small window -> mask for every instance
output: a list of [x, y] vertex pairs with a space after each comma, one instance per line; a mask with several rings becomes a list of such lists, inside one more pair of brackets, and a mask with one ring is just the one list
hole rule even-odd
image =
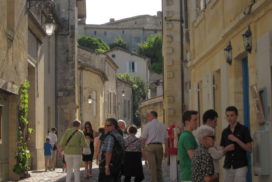
[[129, 65], [129, 72], [133, 73], [137, 71], [136, 70], [135, 68], [136, 68], [135, 62], [130, 62]]
[[122, 34], [125, 34], [125, 32], [126, 31], [122, 30]]
[[104, 32], [104, 36], [108, 35], [107, 34], [107, 32]]
[[114, 54], [111, 55], [113, 59], [114, 58], [117, 56]]
[[136, 24], [137, 24], [137, 21], [133, 22]]
[[157, 30], [155, 30], [154, 33], [157, 33]]
[[94, 31], [94, 35], [96, 35], [96, 33], [98, 32]]
[[97, 101], [96, 91], [92, 91], [93, 104], [92, 105], [93, 109], [92, 107], [93, 116], [96, 116], [96, 113]]

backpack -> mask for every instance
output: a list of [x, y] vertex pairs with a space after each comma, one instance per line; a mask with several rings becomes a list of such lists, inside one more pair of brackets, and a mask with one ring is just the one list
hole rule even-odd
[[[111, 135], [113, 137], [114, 141], [114, 145], [112, 151], [112, 157], [109, 166], [110, 171], [111, 175], [119, 175], [122, 173], [124, 161], [124, 156], [125, 152], [123, 147], [119, 142], [115, 136], [113, 134], [109, 133], [104, 137], [104, 140], [107, 136], [107, 135]], [[102, 153], [102, 158], [100, 164], [99, 163], [100, 172], [103, 172], [104, 174], [105, 168], [105, 152]]]

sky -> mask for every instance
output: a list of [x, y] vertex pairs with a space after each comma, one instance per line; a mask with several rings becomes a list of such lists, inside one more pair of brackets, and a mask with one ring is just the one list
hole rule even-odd
[[101, 24], [109, 22], [109, 18], [113, 18], [117, 20], [134, 16], [147, 14], [150, 15], [156, 15], [157, 11], [161, 11], [161, 0], [86, 0], [87, 8], [87, 16], [86, 23], [89, 24]]

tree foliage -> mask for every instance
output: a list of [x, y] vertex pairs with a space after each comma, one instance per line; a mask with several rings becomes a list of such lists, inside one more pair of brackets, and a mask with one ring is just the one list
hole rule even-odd
[[139, 104], [141, 101], [146, 99], [147, 93], [147, 88], [145, 82], [139, 77], [130, 75], [129, 73], [119, 73], [121, 74], [117, 74], [117, 76], [118, 78], [127, 82], [131, 84], [132, 86], [133, 104], [133, 116], [135, 117], [138, 110]]
[[162, 47], [162, 37], [159, 35], [151, 35], [153, 36], [149, 36], [146, 42], [139, 44], [139, 46], [137, 52], [140, 55], [150, 58], [151, 62], [152, 71], [153, 71], [156, 73], [161, 74], [163, 70], [163, 66]]
[[86, 47], [97, 52], [102, 53], [108, 51], [110, 49], [107, 43], [106, 43], [101, 39], [96, 37], [86, 36], [80, 36], [78, 40], [78, 44], [81, 46]]
[[126, 42], [124, 41], [122, 37], [117, 37], [113, 43], [109, 45], [111, 46], [110, 47], [111, 49], [115, 47], [118, 47], [128, 50], [128, 46]]

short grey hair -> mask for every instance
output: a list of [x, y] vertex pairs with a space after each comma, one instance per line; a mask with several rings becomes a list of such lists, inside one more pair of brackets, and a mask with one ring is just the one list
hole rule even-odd
[[205, 125], [201, 125], [203, 126], [198, 127], [196, 131], [196, 137], [199, 143], [201, 144], [204, 138], [208, 136], [214, 136], [215, 133], [213, 128], [209, 126]]
[[125, 125], [126, 128], [126, 122], [125, 121], [120, 119], [119, 121], [118, 119], [118, 124], [121, 123]]
[[81, 121], [77, 120], [75, 120], [72, 122], [72, 126], [75, 127], [79, 127], [81, 125]]

